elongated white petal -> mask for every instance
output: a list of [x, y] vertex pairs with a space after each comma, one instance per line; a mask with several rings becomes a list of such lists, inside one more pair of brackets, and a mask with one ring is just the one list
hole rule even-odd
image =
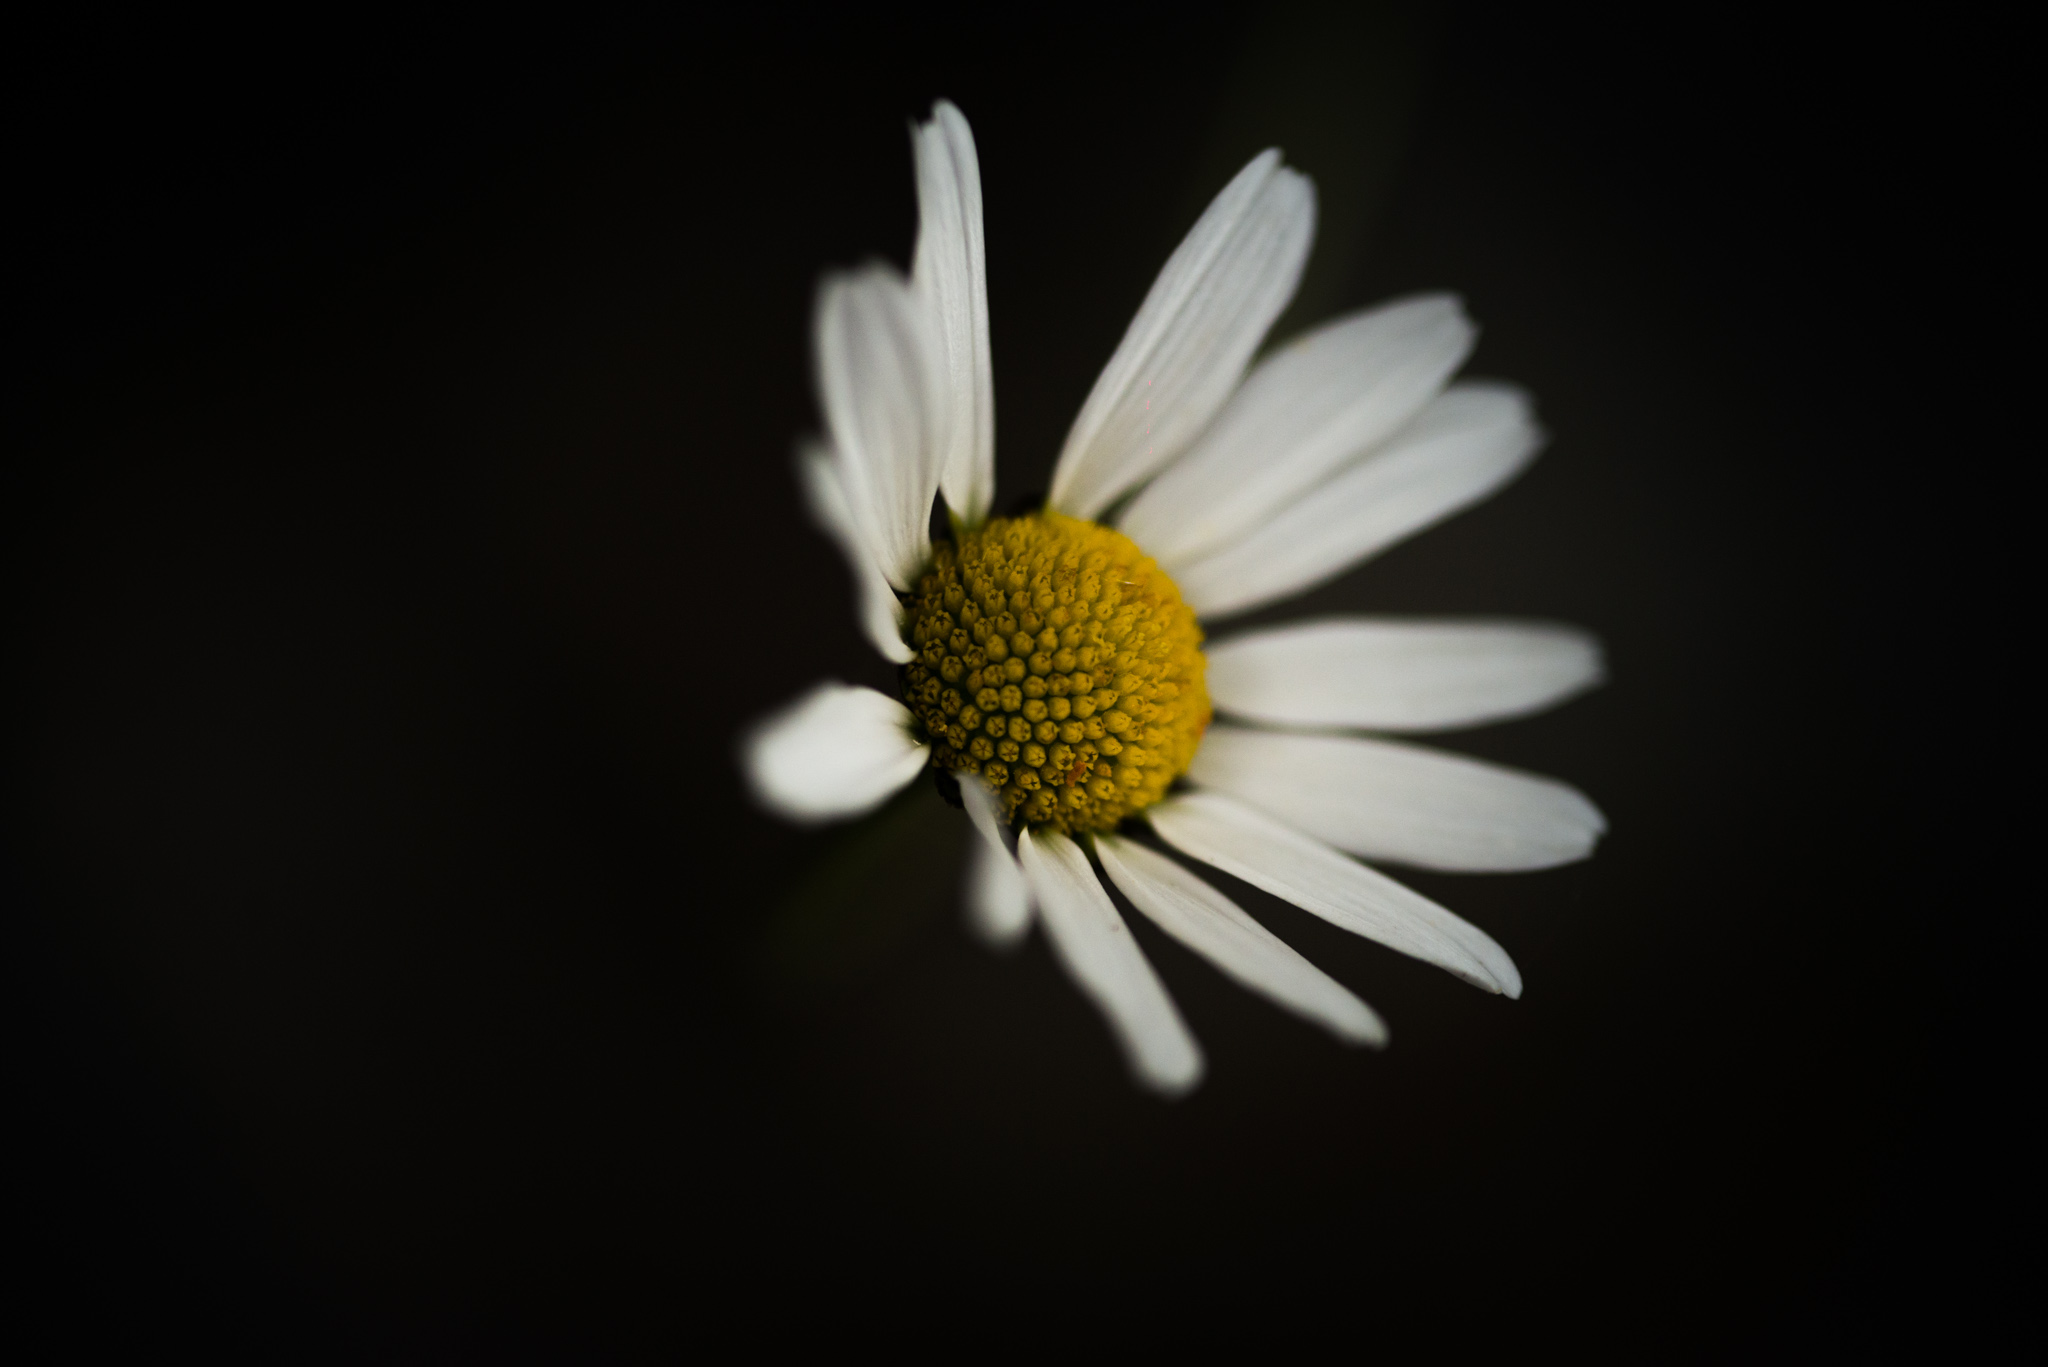
[[1135, 497], [1118, 526], [1171, 570], [1240, 539], [1401, 429], [1438, 393], [1470, 352], [1476, 333], [1455, 296], [1437, 294], [1399, 301], [1336, 320], [1289, 343], [1259, 364], [1196, 444]]
[[1185, 449], [1229, 399], [1254, 351], [1295, 290], [1314, 233], [1314, 189], [1306, 177], [1281, 166], [1278, 150], [1268, 150], [1249, 163], [1221, 192], [1168, 261], [1077, 417], [1055, 469], [1049, 503], [1059, 511], [1090, 520]]
[[1144, 813], [1162, 838], [1181, 851], [1274, 894], [1345, 929], [1444, 968], [1476, 986], [1517, 998], [1522, 990], [1519, 972], [1505, 951], [1484, 932], [1395, 881], [1255, 809], [1218, 793], [1197, 791], [1156, 804]]
[[743, 768], [759, 801], [784, 817], [807, 822], [853, 817], [873, 808], [915, 779], [929, 759], [927, 748], [909, 735], [911, 715], [899, 702], [871, 689], [826, 682], [758, 725], [743, 744]]
[[1184, 597], [1200, 615], [1211, 617], [1243, 611], [1311, 587], [1494, 492], [1528, 465], [1544, 440], [1526, 395], [1510, 386], [1466, 382], [1451, 386], [1387, 445], [1310, 492], [1239, 541], [1171, 571]]
[[993, 390], [986, 284], [982, 197], [975, 146], [968, 122], [956, 107], [943, 99], [934, 106], [932, 118], [913, 130], [920, 223], [912, 270], [913, 287], [926, 312], [939, 393], [935, 429], [942, 491], [953, 513], [971, 525], [985, 519], [994, 491]]
[[1081, 988], [1107, 1016], [1140, 1083], [1171, 1096], [1187, 1092], [1200, 1080], [1204, 1064], [1197, 1044], [1088, 863], [1085, 853], [1071, 839], [1054, 831], [1027, 831], [1019, 839], [1019, 859], [1053, 948]]
[[1248, 802], [1300, 831], [1361, 857], [1453, 872], [1528, 871], [1587, 858], [1606, 825], [1601, 813], [1583, 794], [1562, 782], [1435, 750], [1374, 739], [1252, 730], [1217, 724], [1206, 731], [1188, 776], [1192, 782]]
[[964, 900], [968, 924], [976, 936], [993, 949], [1007, 950], [1019, 944], [1029, 927], [1031, 918], [1030, 898], [1019, 867], [1013, 855], [976, 837], [970, 848]]
[[1541, 711], [1604, 681], [1599, 641], [1577, 628], [1550, 623], [1342, 618], [1302, 622], [1230, 637], [1207, 646], [1207, 688], [1217, 709], [1240, 717], [1283, 725], [1356, 728], [1389, 731], [1430, 731], [1477, 725]]
[[979, 774], [957, 773], [956, 777], [964, 806], [977, 833], [970, 859], [967, 905], [969, 923], [983, 939], [999, 949], [1014, 945], [1029, 928], [1032, 909], [1028, 887], [999, 820], [996, 801]]
[[821, 287], [816, 320], [818, 381], [827, 424], [840, 459], [843, 488], [854, 519], [888, 583], [906, 591], [930, 556], [929, 519], [939, 480], [938, 448], [933, 438], [935, 400], [926, 313], [891, 266], [878, 264], [827, 278]]
[[845, 491], [840, 464], [829, 448], [812, 442], [800, 450], [798, 460], [799, 478], [815, 521], [841, 548], [851, 567], [856, 586], [856, 608], [861, 627], [881, 654], [895, 663], [907, 663], [915, 654], [902, 637], [903, 608], [880, 570], [877, 559], [864, 544]]
[[1383, 1046], [1388, 1038], [1385, 1026], [1371, 1008], [1260, 925], [1223, 894], [1171, 860], [1133, 842], [1107, 835], [1095, 837], [1095, 849], [1105, 871], [1136, 907], [1168, 933], [1247, 986], [1292, 1011], [1325, 1026], [1347, 1043]]

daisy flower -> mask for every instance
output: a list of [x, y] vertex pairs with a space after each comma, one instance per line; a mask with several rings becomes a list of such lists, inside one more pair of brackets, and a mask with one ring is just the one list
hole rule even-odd
[[[1317, 585], [1497, 490], [1527, 466], [1544, 441], [1525, 392], [1496, 382], [1452, 382], [1476, 336], [1456, 297], [1405, 298], [1328, 323], [1251, 362], [1296, 287], [1314, 235], [1314, 186], [1269, 149], [1225, 186], [1168, 261], [1071, 427], [1042, 510], [992, 518], [994, 414], [979, 168], [968, 121], [946, 101], [912, 131], [920, 223], [910, 279], [879, 263], [824, 280], [814, 316], [817, 379], [828, 436], [799, 454], [810, 511], [851, 561], [864, 634], [901, 670], [899, 695], [825, 682], [754, 730], [743, 764], [758, 799], [801, 822], [848, 818], [872, 809], [929, 769], [956, 792], [976, 834], [966, 898], [971, 923], [993, 943], [1012, 943], [1038, 922], [1064, 967], [1107, 1018], [1141, 1084], [1178, 1095], [1201, 1079], [1201, 1050], [1106, 892], [1105, 876], [1142, 915], [1246, 986], [1358, 1045], [1386, 1043], [1378, 1015], [1183, 864], [1131, 835], [1145, 824], [1164, 846], [1489, 991], [1518, 997], [1522, 979], [1507, 952], [1485, 932], [1362, 861], [1453, 871], [1528, 871], [1586, 858], [1605, 827], [1597, 807], [1567, 784], [1376, 735], [1448, 730], [1537, 712], [1601, 681], [1598, 642], [1567, 626], [1507, 622], [1334, 617], [1206, 639], [1205, 626]], [[929, 527], [942, 496], [954, 535], [934, 542]]]

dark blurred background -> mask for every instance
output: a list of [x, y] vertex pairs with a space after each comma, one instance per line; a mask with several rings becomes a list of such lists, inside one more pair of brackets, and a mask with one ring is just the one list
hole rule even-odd
[[[25, 1264], [8, 1333], [63, 1348], [188, 1345], [255, 1360], [658, 1361], [726, 1332], [986, 1353], [1104, 1323], [1138, 1349], [1242, 1329], [1292, 1357], [1323, 1332], [1364, 1353], [1425, 1333], [1448, 1355], [1496, 1339], [1647, 1357], [1815, 1356], [1963, 1333], [2020, 1284], [1995, 1235], [2021, 1218], [2000, 1165], [2023, 1141], [1998, 1065], [2025, 984], [1990, 866], [2023, 821], [1949, 755], [1997, 753], [1968, 724], [2006, 704], [2020, 645], [1971, 625], [2016, 592], [1998, 519], [2029, 448], [1997, 428], [2017, 375], [1991, 320], [2021, 302], [2001, 248], [2018, 207], [1976, 160], [2018, 114], [1993, 33], [1736, 17], [1604, 20], [1412, 6], [996, 11], [767, 9], [744, 21], [317, 21], [287, 27], [74, 25], [11, 50], [6, 512], [9, 1237]], [[973, 120], [984, 171], [1002, 502], [1043, 488], [1065, 428], [1168, 251], [1238, 164], [1272, 142], [1319, 182], [1323, 230], [1286, 332], [1399, 292], [1454, 287], [1485, 330], [1470, 371], [1530, 386], [1554, 444], [1509, 491], [1288, 609], [1539, 616], [1583, 623], [1606, 639], [1614, 682], [1555, 713], [1444, 742], [1581, 785], [1613, 822], [1591, 863], [1530, 876], [1411, 879], [1505, 943], [1530, 984], [1521, 1002], [1491, 998], [1224, 879], [1249, 908], [1388, 1017], [1393, 1048], [1354, 1053], [1240, 990], [1140, 921], [1136, 930], [1210, 1055], [1209, 1080], [1179, 1105], [1141, 1094], [1039, 938], [1002, 957], [969, 939], [956, 907], [966, 825], [925, 786], [854, 828], [800, 832], [751, 811], [736, 784], [735, 731], [821, 676], [888, 685], [854, 628], [844, 568], [798, 510], [790, 451], [810, 429], [808, 308], [822, 269], [908, 253], [915, 217], [905, 125], [946, 95]]]

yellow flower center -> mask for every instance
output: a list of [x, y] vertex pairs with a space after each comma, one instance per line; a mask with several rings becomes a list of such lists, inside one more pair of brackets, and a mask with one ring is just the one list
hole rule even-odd
[[1009, 818], [1070, 833], [1103, 832], [1164, 796], [1171, 782], [1188, 768], [1210, 716], [1200, 629], [1170, 578], [1128, 538], [1109, 528], [1049, 511], [1020, 518], [995, 518], [954, 545], [941, 545], [907, 606], [907, 641], [918, 653], [904, 671], [904, 700], [930, 734], [934, 765], [948, 772], [978, 773], [998, 795]]

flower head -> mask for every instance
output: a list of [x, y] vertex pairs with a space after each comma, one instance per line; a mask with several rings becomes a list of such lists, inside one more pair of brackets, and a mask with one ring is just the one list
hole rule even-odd
[[[971, 922], [996, 944], [1014, 941], [1037, 920], [1072, 977], [1105, 1013], [1140, 1081], [1171, 1095], [1200, 1081], [1200, 1050], [1121, 918], [1094, 866], [1144, 915], [1241, 982], [1356, 1044], [1386, 1042], [1378, 1016], [1184, 865], [1133, 837], [1141, 823], [1171, 849], [1491, 991], [1519, 996], [1520, 972], [1492, 937], [1361, 860], [1455, 871], [1526, 871], [1586, 858], [1605, 826], [1596, 807], [1567, 784], [1366, 734], [1448, 730], [1538, 711], [1600, 682], [1599, 647], [1583, 632], [1548, 624], [1336, 618], [1205, 640], [1204, 624], [1301, 592], [1488, 495], [1524, 469], [1543, 443], [1527, 395], [1507, 385], [1452, 381], [1476, 336], [1456, 297], [1421, 295], [1337, 319], [1251, 362], [1296, 287], [1314, 233], [1314, 187], [1269, 150], [1224, 188], [1167, 263], [1069, 431], [1045, 509], [993, 520], [993, 404], [978, 162], [967, 120], [944, 101], [913, 133], [921, 223], [910, 280], [882, 264], [826, 279], [816, 309], [818, 383], [830, 440], [804, 449], [799, 466], [813, 515], [852, 562], [864, 632], [901, 671], [901, 697], [825, 683], [756, 729], [747, 742], [746, 770], [760, 800], [793, 820], [835, 820], [871, 809], [929, 768], [956, 782], [976, 840], [967, 896]], [[943, 496], [955, 535], [934, 545], [928, 530], [935, 499]]]
[[1112, 833], [1123, 820], [1164, 797], [1171, 782], [1186, 772], [1210, 717], [1199, 626], [1170, 579], [1127, 537], [1114, 530], [1049, 511], [1037, 516], [995, 520], [963, 536], [956, 547], [940, 546], [911, 603], [910, 637], [917, 654], [905, 671], [905, 700], [933, 743], [932, 763], [959, 776], [980, 778], [1000, 799], [1004, 820], [1074, 834]]

